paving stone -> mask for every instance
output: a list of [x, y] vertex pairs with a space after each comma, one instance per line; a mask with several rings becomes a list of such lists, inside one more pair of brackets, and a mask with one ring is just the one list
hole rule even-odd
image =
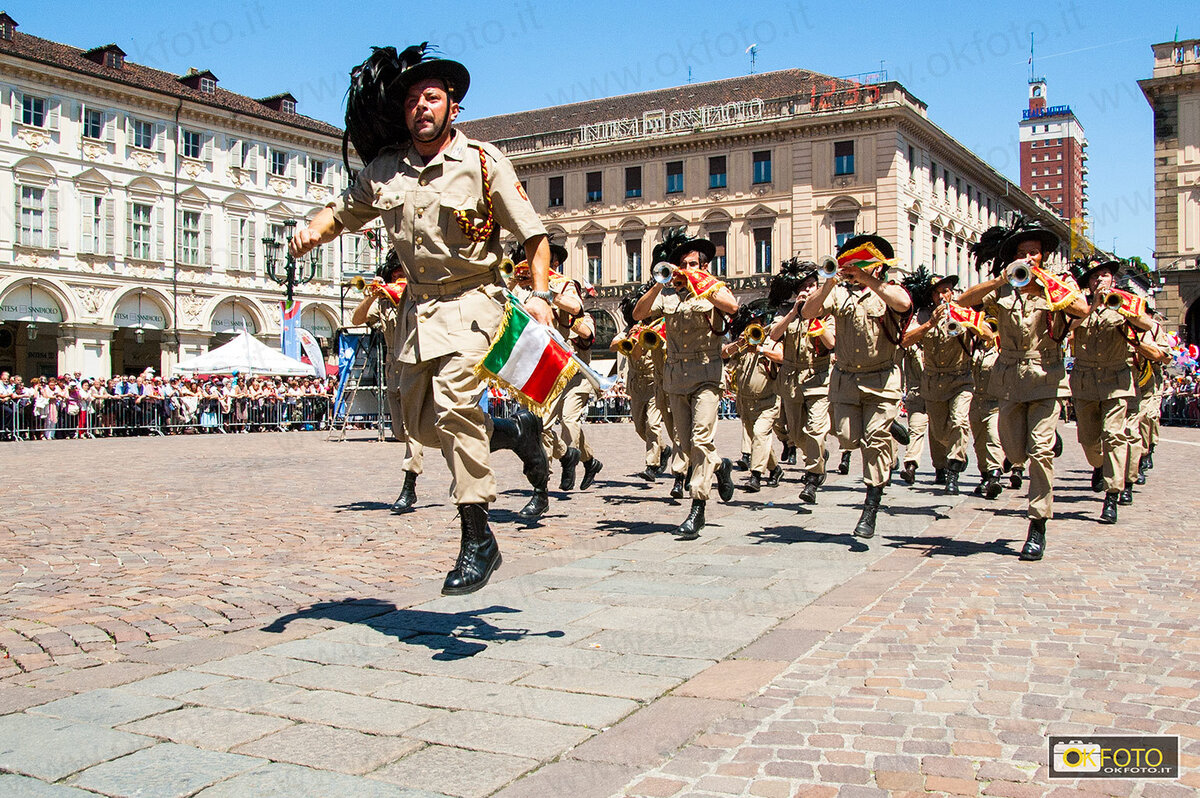
[[536, 760], [440, 745], [432, 745], [372, 773], [370, 777], [404, 786], [430, 790], [464, 798], [483, 798], [539, 765]]
[[644, 702], [654, 699], [678, 685], [681, 679], [668, 676], [654, 676], [613, 670], [581, 668], [566, 666], [549, 666], [516, 681], [521, 685], [563, 691], [622, 697]]
[[714, 660], [635, 654], [622, 654], [609, 662], [605, 667], [616, 670], [654, 676], [665, 676], [686, 679], [696, 675], [713, 664]]
[[257, 653], [323, 664], [338, 665], [363, 666], [388, 656], [387, 650], [380, 647], [311, 639], [289, 641], [263, 649]]
[[412, 739], [366, 734], [352, 730], [312, 724], [300, 724], [237, 747], [234, 752], [271, 760], [291, 763], [321, 770], [329, 770], [355, 775], [367, 773], [407, 755], [423, 747], [423, 743]]
[[372, 667], [381, 670], [395, 671], [419, 675], [433, 675], [502, 683], [512, 682], [540, 668], [534, 663], [507, 660], [495, 657], [479, 656], [438, 659], [425, 652], [408, 651], [375, 662]]
[[9, 771], [49, 781], [57, 781], [73, 773], [101, 762], [128, 754], [153, 744], [153, 740], [137, 735], [51, 717], [16, 714], [0, 717], [0, 768]]
[[111, 727], [176, 708], [181, 705], [178, 701], [137, 694], [114, 689], [101, 689], [82, 693], [35, 707], [29, 712], [85, 723]]
[[291, 673], [311, 667], [311, 663], [274, 656], [268, 656], [258, 653], [252, 653], [209, 662], [195, 666], [194, 670], [236, 678], [268, 681]]
[[673, 692], [677, 695], [704, 698], [735, 700], [744, 700], [758, 693], [775, 677], [787, 668], [788, 662], [751, 660], [733, 660], [718, 663], [686, 682]]
[[70, 780], [73, 785], [112, 796], [144, 798], [184, 798], [207, 786], [243, 772], [262, 763], [260, 760], [233, 754], [213, 752], [170, 743], [165, 743], [89, 768]]
[[53, 701], [72, 694], [68, 691], [24, 686], [11, 685], [0, 687], [0, 715], [4, 715], [22, 711], [26, 709]]
[[263, 703], [257, 711], [312, 723], [322, 724], [377, 734], [397, 735], [439, 716], [441, 712], [412, 704], [328, 691], [302, 691], [296, 690], [287, 697]]
[[113, 687], [144, 678], [166, 671], [165, 667], [134, 662], [115, 662], [77, 670], [72, 670], [36, 679], [34, 686], [53, 689], [63, 689], [74, 692]]
[[11, 774], [0, 774], [0, 794], [8, 798], [94, 798], [94, 793], [62, 785], [52, 784], [23, 776]]
[[547, 665], [566, 665], [582, 667], [598, 667], [613, 661], [617, 656], [616, 652], [602, 650], [585, 640], [571, 647], [560, 647], [537, 643], [525, 643], [519, 646], [496, 646], [480, 652], [480, 659], [496, 659]]
[[414, 678], [409, 675], [390, 670], [381, 670], [374, 668], [354, 667], [339, 665], [321, 665], [279, 677], [274, 682], [281, 684], [286, 684], [306, 688], [338, 691], [362, 695], [368, 695], [389, 686], [408, 681]]
[[174, 742], [211, 750], [226, 751], [242, 743], [259, 738], [291, 725], [290, 720], [208, 707], [187, 707], [124, 725], [121, 730], [164, 739]]
[[720, 659], [742, 647], [741, 641], [727, 637], [695, 637], [654, 630], [601, 630], [575, 646], [598, 646], [600, 650], [619, 654], [628, 653], [651, 655], [664, 655], [702, 659]]
[[731, 702], [669, 696], [633, 714], [615, 727], [579, 746], [571, 755], [575, 758], [626, 765], [647, 765], [656, 763], [658, 759], [672, 752], [685, 741], [733, 709], [735, 705]]
[[593, 732], [579, 726], [570, 726], [532, 719], [511, 717], [473, 711], [460, 711], [442, 715], [408, 732], [408, 736], [438, 744], [544, 760], [551, 759], [591, 736]]
[[241, 711], [248, 711], [268, 703], [283, 701], [302, 692], [295, 687], [248, 679], [233, 679], [182, 694], [178, 698], [185, 702]]
[[199, 689], [225, 681], [228, 677], [188, 670], [181, 670], [166, 673], [123, 685], [118, 689], [122, 691], [166, 698], [174, 698], [184, 693]]
[[270, 763], [255, 768], [197, 793], [195, 798], [311, 798], [351, 797], [356, 798], [443, 798], [442, 794], [410, 789], [369, 779], [281, 763]]

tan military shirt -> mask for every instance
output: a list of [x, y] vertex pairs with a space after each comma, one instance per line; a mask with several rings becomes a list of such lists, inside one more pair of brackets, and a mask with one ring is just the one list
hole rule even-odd
[[387, 148], [368, 164], [344, 193], [330, 204], [336, 218], [350, 233], [381, 216], [409, 280], [399, 318], [400, 362], [415, 363], [458, 352], [485, 351], [499, 326], [503, 311], [503, 293], [498, 267], [502, 256], [499, 228], [485, 241], [469, 241], [451, 212], [461, 210], [475, 223], [485, 218], [480, 152], [486, 155], [496, 224], [523, 242], [546, 231], [522, 190], [510, 161], [491, 144], [474, 141], [456, 130], [448, 147], [426, 163], [415, 149]]
[[1131, 349], [1127, 343], [1125, 318], [1114, 308], [1100, 307], [1079, 321], [1073, 332], [1073, 350], [1075, 361], [1069, 378], [1072, 394], [1077, 399], [1093, 401], [1133, 397], [1135, 393], [1130, 358]]
[[992, 370], [999, 355], [999, 350], [994, 346], [989, 349], [978, 348], [972, 358], [973, 393], [976, 397], [984, 400], [995, 401], [996, 397], [990, 393], [989, 386]]
[[696, 298], [689, 295], [684, 298], [672, 288], [666, 288], [659, 293], [652, 306], [652, 317], [665, 316], [666, 350], [662, 376], [666, 393], [686, 396], [704, 387], [720, 388], [724, 361], [721, 356], [722, 339], [711, 332], [710, 323], [713, 306], [709, 300]]
[[971, 363], [971, 338], [975, 333], [967, 331], [958, 336], [951, 336], [945, 318], [940, 322], [932, 326], [919, 343], [923, 366], [921, 381], [921, 394], [926, 401], [945, 402], [959, 392], [970, 389], [972, 384]]
[[367, 313], [366, 324], [372, 327], [376, 326], [380, 327], [388, 353], [389, 359], [395, 359], [399, 352], [398, 332], [399, 310], [389, 299], [381, 297], [376, 299]]
[[776, 387], [782, 397], [795, 402], [802, 397], [817, 397], [828, 395], [831, 354], [813, 337], [806, 335], [811, 321], [796, 317], [787, 327], [780, 341], [783, 360], [779, 365]]
[[652, 395], [655, 389], [655, 367], [653, 353], [640, 346], [635, 352], [640, 351], [640, 355], [633, 355], [626, 357], [626, 378], [627, 392], [632, 396], [647, 396]]
[[755, 351], [747, 350], [736, 355], [730, 363], [732, 378], [737, 388], [738, 395], [746, 399], [755, 400], [775, 395], [776, 381], [771, 375], [771, 363], [767, 358]]
[[[895, 318], [884, 318], [891, 313], [881, 296], [866, 288], [851, 291], [845, 283], [838, 283], [826, 297], [818, 315], [833, 315], [835, 323], [834, 369], [852, 376], [858, 391], [885, 399], [899, 399], [901, 394], [901, 376], [899, 366], [901, 348], [885, 335], [883, 324], [894, 326]], [[840, 399], [831, 395], [831, 402]]]
[[[1160, 396], [1166, 391], [1167, 383], [1164, 374], [1164, 365], [1155, 361], [1150, 364], [1150, 378], [1145, 384], [1136, 384], [1142, 372], [1141, 359], [1139, 355], [1138, 366], [1134, 372], [1135, 389], [1140, 398], [1148, 396]], [[1165, 352], [1170, 349], [1170, 344], [1166, 329], [1161, 323], [1154, 322], [1150, 330], [1140, 332], [1141, 339], [1156, 346], [1161, 350]], [[1130, 348], [1130, 356], [1132, 361], [1133, 352]]]
[[[1050, 335], [1051, 318], [1059, 315], [1051, 311], [1043, 295], [1022, 295], [1008, 283], [1004, 283], [982, 299], [987, 315], [997, 319], [1000, 351], [988, 385], [989, 392], [1001, 400], [1024, 402], [1058, 398], [1063, 395], [1066, 376], [1062, 345]], [[1053, 319], [1056, 335], [1064, 322], [1060, 319]]]

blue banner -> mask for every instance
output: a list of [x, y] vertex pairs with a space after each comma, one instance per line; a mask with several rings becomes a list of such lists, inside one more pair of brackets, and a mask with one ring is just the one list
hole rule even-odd
[[340, 331], [338, 337], [338, 383], [334, 399], [335, 417], [345, 415], [343, 400], [344, 389], [354, 364], [357, 347], [362, 336], [361, 334]]
[[294, 359], [299, 360], [301, 356], [301, 345], [298, 331], [300, 319], [300, 300], [293, 300], [290, 306], [285, 302], [281, 302], [281, 349], [284, 354]]

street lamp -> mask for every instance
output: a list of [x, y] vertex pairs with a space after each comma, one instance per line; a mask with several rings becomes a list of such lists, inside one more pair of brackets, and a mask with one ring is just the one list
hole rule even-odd
[[33, 341], [37, 339], [38, 334], [38, 330], [36, 322], [32, 321], [27, 324], [26, 329], [27, 337], [29, 341]]
[[293, 219], [284, 220], [285, 241], [281, 242], [272, 237], [264, 237], [262, 241], [265, 251], [266, 274], [270, 279], [286, 288], [286, 299], [289, 304], [293, 301], [294, 287], [310, 282], [316, 275], [316, 265], [311, 258], [299, 266], [293, 256], [288, 251], [285, 260], [284, 271], [281, 276], [277, 271], [281, 250], [286, 250], [287, 242], [292, 238], [297, 222]]

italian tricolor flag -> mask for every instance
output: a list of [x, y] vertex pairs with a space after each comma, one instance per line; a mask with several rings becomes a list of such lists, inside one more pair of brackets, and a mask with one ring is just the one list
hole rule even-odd
[[488, 352], [476, 367], [476, 374], [487, 381], [515, 392], [519, 401], [534, 412], [543, 413], [577, 371], [571, 352], [551, 332], [547, 327], [533, 320], [514, 298], [510, 295], [502, 325]]

